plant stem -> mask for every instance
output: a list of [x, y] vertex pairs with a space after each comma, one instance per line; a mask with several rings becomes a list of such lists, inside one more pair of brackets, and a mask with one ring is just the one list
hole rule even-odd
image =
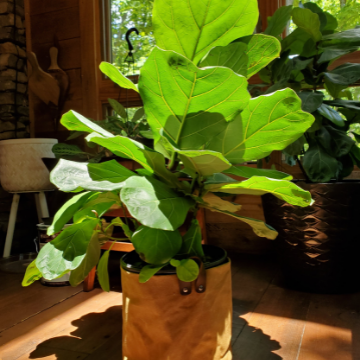
[[301, 171], [302, 171], [303, 174], [306, 180], [306, 181], [311, 182], [305, 170], [304, 169], [302, 164], [299, 158], [298, 157], [297, 155], [296, 158], [296, 159]]

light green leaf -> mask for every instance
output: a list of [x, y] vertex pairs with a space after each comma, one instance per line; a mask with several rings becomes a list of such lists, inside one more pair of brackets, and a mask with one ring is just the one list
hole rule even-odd
[[[79, 211], [74, 214], [74, 223], [80, 222], [84, 219], [90, 217], [96, 217], [100, 218], [110, 209], [112, 205], [116, 204], [120, 205], [120, 200], [119, 195], [109, 192], [101, 193], [101, 194], [93, 199], [91, 199], [87, 202], [85, 204]], [[95, 215], [94, 211], [96, 212], [97, 216]]]
[[135, 176], [135, 173], [121, 165], [115, 160], [109, 161], [97, 164], [91, 163], [87, 165], [89, 174], [92, 180], [97, 181], [108, 181], [112, 183], [120, 183], [124, 181], [131, 176]]
[[108, 270], [108, 263], [110, 254], [110, 250], [108, 250], [104, 252], [104, 253], [101, 257], [97, 267], [97, 276], [101, 287], [103, 291], [110, 292], [110, 286]]
[[37, 280], [41, 279], [42, 275], [36, 265], [36, 260], [33, 260], [28, 266], [25, 273], [24, 277], [22, 281], [22, 286], [25, 287], [29, 286]]
[[90, 241], [93, 234], [93, 231], [99, 222], [99, 219], [90, 219], [66, 228], [53, 240], [45, 245], [40, 251], [36, 261], [36, 266], [43, 275], [45, 279], [50, 280], [54, 279], [67, 272], [68, 271], [76, 269], [80, 265], [84, 258]]
[[171, 259], [170, 264], [172, 266], [176, 268], [176, 267], [180, 266], [181, 263], [180, 260], [175, 259]]
[[309, 148], [305, 154], [303, 164], [305, 170], [311, 181], [316, 182], [327, 182], [334, 178], [338, 168], [338, 164], [337, 160], [326, 152], [317, 142], [311, 141], [309, 144]]
[[275, 229], [274, 229], [270, 226], [266, 224], [262, 221], [250, 218], [245, 217], [226, 211], [222, 211], [215, 208], [209, 207], [207, 208], [211, 210], [228, 215], [246, 223], [251, 226], [255, 234], [261, 237], [265, 237], [269, 239], [273, 240], [276, 238], [278, 234]]
[[251, 178], [242, 182], [219, 185], [206, 185], [204, 189], [214, 192], [222, 192], [235, 194], [262, 195], [266, 193], [270, 193], [290, 204], [303, 207], [306, 207], [312, 204], [311, 196], [309, 192], [302, 189], [290, 181], [271, 179], [264, 177], [254, 176]]
[[216, 173], [206, 179], [205, 184], [220, 184], [225, 182], [228, 183], [232, 182], [236, 182], [238, 181], [228, 176], [221, 173]]
[[201, 197], [201, 200], [208, 206], [210, 206], [217, 209], [225, 211], [236, 212], [241, 210], [241, 205], [234, 204], [228, 201], [224, 200], [217, 196], [211, 193], [207, 193]]
[[222, 172], [228, 174], [230, 174], [246, 178], [250, 178], [253, 176], [263, 176], [274, 179], [287, 180], [291, 180], [294, 178], [290, 175], [276, 170], [268, 169], [262, 169], [254, 168], [247, 166], [233, 166], [229, 169]]
[[150, 228], [146, 226], [140, 226], [138, 230], [134, 232], [131, 240], [137, 252], [142, 260], [153, 265], [163, 265], [169, 262], [173, 256], [177, 254], [182, 245], [182, 239], [179, 231], [167, 231]]
[[94, 131], [106, 137], [113, 137], [114, 135], [104, 129], [90, 120], [86, 118], [80, 114], [72, 110], [64, 114], [61, 119], [61, 124], [69, 130], [76, 131], [92, 133]]
[[123, 222], [119, 217], [117, 217], [111, 221], [111, 224], [122, 227], [123, 230], [126, 236], [131, 240], [133, 233], [130, 229], [128, 225]]
[[320, 30], [320, 21], [319, 16], [308, 9], [303, 9], [298, 7], [293, 9], [292, 14], [292, 19], [295, 24], [301, 29], [307, 32], [313, 39], [316, 43], [322, 39], [322, 34]]
[[235, 72], [248, 78], [249, 78], [258, 72], [273, 60], [279, 56], [281, 49], [280, 43], [275, 37], [258, 34], [241, 38], [226, 46], [221, 46], [213, 48], [200, 64], [199, 67], [216, 66], [222, 66], [230, 68]]
[[142, 67], [139, 82], [140, 93], [145, 105], [145, 111], [147, 115], [147, 119], [154, 133], [154, 137], [158, 142], [161, 128], [180, 150], [198, 150], [208, 141], [225, 129], [227, 122], [233, 120], [235, 116], [243, 110], [251, 96], [247, 90], [247, 79], [227, 68], [219, 67], [200, 69], [184, 57], [176, 53], [155, 48], [152, 52], [146, 64]]
[[215, 173], [220, 173], [225, 170], [230, 168], [232, 166], [230, 162], [220, 153], [214, 151], [206, 150], [197, 150], [191, 151], [178, 151], [179, 156], [184, 165], [186, 170], [192, 172], [192, 177], [196, 177], [196, 174], [203, 176], [209, 176]]
[[263, 158], [269, 155], [273, 150], [282, 150], [291, 143], [301, 136], [311, 125], [315, 121], [313, 116], [301, 110], [301, 101], [293, 90], [289, 89], [285, 89], [271, 94], [252, 99], [244, 111], [235, 120], [228, 124], [227, 129], [210, 142], [206, 148], [220, 152], [233, 164], [239, 164], [244, 162]]
[[114, 82], [122, 88], [129, 89], [131, 89], [137, 92], [138, 92], [137, 86], [129, 79], [124, 76], [115, 66], [111, 64], [106, 62], [102, 62], [100, 65], [100, 70]]
[[296, 94], [301, 98], [302, 102], [302, 110], [307, 112], [312, 113], [318, 109], [321, 105], [323, 101], [324, 95], [324, 94], [320, 92], [307, 91], [303, 91]]
[[126, 109], [125, 109], [123, 105], [121, 105], [118, 101], [109, 98], [108, 101], [111, 106], [113, 109], [121, 118], [126, 119], [127, 117]]
[[345, 123], [343, 119], [339, 113], [327, 105], [326, 104], [322, 104], [318, 109], [317, 111], [323, 116], [332, 122], [336, 125], [340, 127], [346, 126], [345, 125]]
[[63, 205], [56, 213], [54, 217], [52, 225], [48, 228], [47, 233], [48, 235], [52, 235], [62, 230], [64, 226], [83, 205], [85, 203], [92, 197], [95, 197], [99, 194], [95, 192], [85, 192], [74, 196]]
[[[90, 176], [88, 167], [89, 163], [82, 163], [65, 160], [61, 159], [53, 170], [50, 175], [50, 179], [52, 183], [56, 185], [59, 189], [65, 192], [78, 191], [83, 189], [97, 191], [110, 191], [122, 188], [122, 183], [114, 183], [106, 180], [104, 181], [97, 181], [93, 180]], [[124, 180], [129, 177], [130, 176], [124, 176]]]
[[172, 50], [185, 56], [196, 64], [215, 46], [223, 46], [238, 38], [252, 34], [256, 26], [258, 19], [258, 5], [256, 0], [238, 1], [235, 5], [233, 0], [208, 0], [200, 2], [196, 0], [158, 0], [154, 2], [153, 17], [153, 23], [155, 39], [158, 46], [166, 50]]
[[199, 267], [197, 263], [192, 259], [184, 259], [180, 261], [180, 264], [176, 269], [177, 276], [181, 281], [186, 282], [191, 282], [197, 279], [197, 278], [199, 274]]
[[87, 248], [85, 256], [79, 267], [71, 271], [69, 281], [72, 286], [76, 286], [80, 284], [87, 276], [92, 269], [96, 266], [99, 260], [101, 251], [101, 246], [98, 239], [98, 232], [94, 231], [90, 241]]
[[[179, 252], [179, 255], [185, 255], [189, 257], [194, 256], [198, 257], [202, 260], [205, 257], [202, 246], [202, 235], [200, 226], [198, 220], [193, 219], [190, 226], [183, 238], [182, 246]], [[172, 264], [173, 266], [173, 259]]]
[[289, 6], [285, 6], [279, 7], [271, 18], [268, 24], [268, 26], [264, 32], [265, 34], [270, 35], [276, 37], [282, 34], [290, 20], [293, 8], [293, 7], [294, 6], [290, 5]]
[[155, 173], [170, 185], [177, 184], [177, 179], [175, 175], [168, 171], [165, 165], [165, 159], [163, 155], [151, 149], [136, 141], [126, 137], [121, 136], [117, 136], [110, 138], [106, 138], [96, 134], [90, 134], [85, 140], [93, 142], [106, 148], [118, 156], [129, 158], [137, 162], [150, 172]]
[[165, 266], [166, 266], [166, 264], [158, 266], [149, 264], [149, 265], [144, 266], [141, 270], [139, 276], [139, 282], [141, 283], [145, 283], [150, 280], [151, 277], [153, 276]]
[[176, 229], [184, 223], [186, 215], [194, 203], [192, 199], [185, 197], [168, 187], [163, 183], [155, 179], [148, 177], [139, 177], [135, 176], [128, 179], [121, 191], [121, 199], [128, 209], [131, 215], [142, 224], [153, 228], [167, 230], [171, 231]]

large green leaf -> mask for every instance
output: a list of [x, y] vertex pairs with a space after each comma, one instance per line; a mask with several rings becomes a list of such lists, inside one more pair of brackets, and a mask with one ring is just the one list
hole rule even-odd
[[254, 168], [247, 166], [233, 166], [229, 169], [222, 172], [228, 174], [230, 174], [246, 178], [250, 178], [253, 176], [263, 176], [274, 179], [287, 180], [292, 180], [293, 177], [290, 175], [276, 170], [268, 169], [264, 169]]
[[323, 39], [322, 43], [322, 47], [332, 46], [340, 44], [343, 44], [343, 46], [360, 46], [360, 28], [356, 28], [352, 29], [324, 36]]
[[110, 160], [112, 161], [108, 161], [98, 164], [90, 163], [87, 165], [89, 174], [92, 180], [97, 181], [108, 181], [112, 183], [119, 183], [125, 181], [129, 177], [135, 175], [132, 171], [126, 168], [120, 164], [115, 160]]
[[140, 226], [134, 233], [131, 240], [137, 252], [142, 260], [150, 264], [157, 265], [162, 265], [168, 263], [172, 257], [176, 255], [182, 246], [182, 238], [178, 230], [172, 231], [167, 231], [150, 228], [146, 226]]
[[270, 226], [266, 224], [262, 221], [255, 219], [244, 217], [228, 211], [222, 211], [215, 208], [209, 207], [208, 208], [208, 209], [233, 217], [237, 219], [246, 223], [251, 226], [255, 234], [261, 237], [265, 237], [269, 239], [274, 240], [277, 236], [278, 235], [277, 231]]
[[196, 150], [201, 148], [205, 143], [225, 129], [227, 122], [233, 120], [235, 116], [242, 111], [250, 98], [247, 88], [247, 79], [227, 68], [219, 67], [200, 69], [187, 59], [176, 53], [155, 48], [141, 71], [139, 82], [140, 93], [145, 105], [145, 111], [147, 115], [147, 119], [154, 133], [155, 139], [159, 139], [161, 128], [180, 150]]
[[335, 99], [333, 100], [326, 100], [323, 102], [327, 105], [333, 106], [342, 107], [358, 111], [360, 111], [360, 101], [346, 100], [339, 99]]
[[163, 155], [151, 149], [136, 141], [126, 137], [120, 136], [115, 136], [111, 138], [103, 137], [97, 134], [91, 134], [85, 139], [107, 148], [117, 156], [129, 158], [137, 162], [147, 170], [159, 176], [166, 182], [171, 185], [177, 184], [177, 179], [175, 175], [168, 171], [165, 165], [165, 159]]
[[334, 45], [335, 46], [326, 47], [322, 53], [318, 61], [318, 64], [320, 64], [334, 60], [341, 57], [342, 56], [359, 50], [359, 46], [352, 46], [344, 48], [340, 46]]
[[185, 255], [189, 257], [194, 256], [198, 257], [202, 259], [204, 258], [204, 254], [202, 246], [202, 238], [201, 229], [198, 220], [193, 219], [190, 226], [183, 238], [182, 246], [178, 254], [181, 255]]
[[[93, 180], [90, 176], [88, 167], [88, 163], [82, 163], [65, 160], [61, 159], [51, 173], [50, 178], [51, 182], [57, 186], [61, 190], [65, 192], [80, 191], [84, 189], [88, 190], [99, 191], [109, 191], [119, 189], [122, 187], [122, 182], [116, 183], [107, 180], [101, 181], [97, 181]], [[123, 175], [123, 181], [127, 179], [130, 175]]]
[[220, 46], [212, 49], [206, 57], [202, 61], [198, 67], [215, 66], [222, 66], [230, 68], [235, 72], [248, 78], [249, 78], [258, 72], [273, 60], [279, 56], [281, 49], [280, 42], [274, 37], [261, 34], [259, 34], [241, 38], [226, 46]]
[[36, 261], [36, 266], [43, 275], [45, 279], [50, 280], [55, 279], [68, 271], [76, 269], [82, 262], [86, 254], [88, 246], [93, 234], [93, 231], [99, 222], [99, 219], [89, 219], [77, 224], [73, 225], [64, 229], [55, 239], [45, 245], [40, 251]]
[[117, 100], [108, 98], [108, 101], [111, 106], [113, 109], [121, 118], [126, 119], [127, 117], [126, 109], [125, 109], [123, 105], [118, 102]]
[[353, 84], [359, 80], [360, 78], [360, 64], [346, 63], [341, 65], [333, 70], [324, 74], [325, 78], [329, 80], [331, 82], [335, 84], [347, 86]]
[[320, 92], [307, 91], [303, 91], [296, 94], [301, 98], [302, 102], [302, 110], [307, 112], [312, 113], [318, 109], [321, 105], [323, 101], [324, 95], [324, 94]]
[[328, 126], [324, 126], [324, 127], [329, 133], [332, 140], [331, 144], [333, 154], [338, 158], [342, 157], [348, 154], [352, 148], [355, 144], [355, 142], [349, 137], [345, 131], [340, 131], [336, 129], [331, 126], [327, 125]]
[[306, 42], [310, 39], [312, 39], [309, 33], [308, 33], [304, 30], [300, 28], [296, 28], [291, 34], [287, 36], [281, 41], [282, 49], [283, 52], [288, 51], [290, 51], [289, 55], [293, 55], [295, 54], [297, 55], [302, 53]]
[[94, 231], [90, 241], [87, 248], [85, 256], [79, 267], [71, 271], [70, 277], [69, 281], [72, 286], [76, 286], [82, 282], [93, 268], [96, 266], [99, 260], [101, 251], [101, 246], [98, 239], [98, 232]]
[[113, 137], [113, 134], [112, 134], [93, 122], [80, 114], [72, 110], [64, 114], [61, 119], [61, 124], [69, 130], [75, 131], [86, 132], [90, 133], [94, 131], [106, 137]]
[[214, 194], [210, 193], [207, 193], [201, 197], [200, 204], [205, 204], [214, 208], [225, 211], [236, 212], [241, 210], [242, 206], [233, 203], [222, 199]]
[[308, 9], [296, 7], [292, 12], [292, 19], [295, 24], [301, 29], [307, 32], [312, 38], [316, 43], [322, 39], [322, 34], [320, 30], [320, 21], [319, 16]]
[[138, 92], [138, 90], [135, 84], [129, 79], [124, 76], [115, 66], [111, 64], [106, 62], [102, 62], [100, 65], [100, 70], [114, 82], [122, 88], [129, 89], [131, 89], [137, 92]]
[[278, 8], [274, 14], [270, 19], [268, 26], [264, 32], [265, 34], [277, 37], [278, 36], [282, 34], [282, 33], [285, 29], [291, 17], [293, 7], [294, 6], [291, 5], [287, 6], [283, 6]]
[[184, 223], [186, 215], [194, 203], [192, 199], [185, 197], [168, 187], [163, 183], [155, 179], [148, 177], [139, 177], [135, 176], [128, 179], [121, 191], [121, 199], [128, 209], [131, 215], [141, 223], [152, 228], [172, 231], [176, 229]]
[[303, 164], [305, 170], [311, 181], [316, 182], [327, 182], [334, 178], [338, 168], [338, 163], [336, 159], [330, 155], [315, 141], [311, 141], [309, 144], [309, 148], [305, 154]]
[[209, 176], [215, 173], [220, 173], [228, 169], [232, 166], [230, 162], [220, 153], [214, 151], [208, 150], [195, 150], [193, 151], [187, 150], [183, 151], [179, 151], [178, 154], [184, 165], [186, 170], [191, 172], [192, 177], [196, 177], [197, 174], [201, 176]]
[[320, 114], [332, 122], [337, 126], [342, 127], [346, 124], [345, 123], [340, 114], [332, 108], [325, 104], [322, 104], [317, 110]]
[[85, 203], [92, 197], [96, 197], [99, 193], [93, 192], [85, 192], [74, 196], [63, 205], [56, 213], [54, 217], [52, 225], [48, 228], [47, 233], [48, 235], [52, 235], [62, 230], [64, 226], [83, 205]]
[[28, 265], [23, 279], [22, 282], [22, 286], [25, 287], [29, 286], [37, 280], [41, 279], [42, 275], [36, 265], [36, 260], [34, 260]]
[[216, 46], [223, 46], [238, 38], [252, 34], [258, 20], [258, 6], [256, 0], [241, 1], [227, 0], [207, 0], [199, 2], [198, 0], [158, 0], [154, 1], [153, 18], [154, 35], [158, 46], [166, 50], [172, 50], [185, 56], [196, 64], [207, 54], [210, 49]]
[[267, 156], [274, 150], [281, 150], [301, 136], [311, 125], [315, 121], [313, 116], [301, 110], [301, 101], [292, 89], [286, 89], [269, 95], [261, 96], [257, 98], [251, 99], [245, 110], [235, 120], [228, 124], [226, 130], [219, 135], [208, 144], [206, 148], [220, 152], [233, 164], [239, 164], [244, 162], [263, 158]]
[[309, 192], [302, 189], [290, 181], [271, 179], [264, 177], [254, 176], [249, 179], [242, 182], [218, 185], [206, 185], [204, 189], [214, 192], [222, 192], [235, 194], [262, 195], [266, 193], [270, 193], [290, 204], [303, 207], [306, 207], [312, 204], [311, 196]]
[[110, 292], [110, 286], [108, 268], [109, 257], [110, 255], [110, 250], [108, 250], [104, 252], [105, 253], [101, 256], [97, 269], [97, 276], [101, 287], [103, 291]]

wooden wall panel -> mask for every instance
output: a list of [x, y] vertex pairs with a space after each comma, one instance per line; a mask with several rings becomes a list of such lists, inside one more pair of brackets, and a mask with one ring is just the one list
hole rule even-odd
[[76, 0], [31, 0], [31, 4], [30, 15], [33, 15], [46, 13], [58, 10], [63, 10], [72, 7], [77, 4]]

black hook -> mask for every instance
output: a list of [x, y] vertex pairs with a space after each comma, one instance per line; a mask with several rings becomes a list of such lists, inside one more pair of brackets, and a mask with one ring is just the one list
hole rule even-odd
[[133, 49], [134, 49], [132, 44], [129, 38], [129, 37], [132, 32], [136, 32], [137, 35], [139, 35], [139, 32], [137, 28], [133, 27], [134, 28], [131, 28], [127, 31], [125, 36], [126, 38], [126, 40], [128, 44], [129, 50], [129, 55], [131, 54]]

